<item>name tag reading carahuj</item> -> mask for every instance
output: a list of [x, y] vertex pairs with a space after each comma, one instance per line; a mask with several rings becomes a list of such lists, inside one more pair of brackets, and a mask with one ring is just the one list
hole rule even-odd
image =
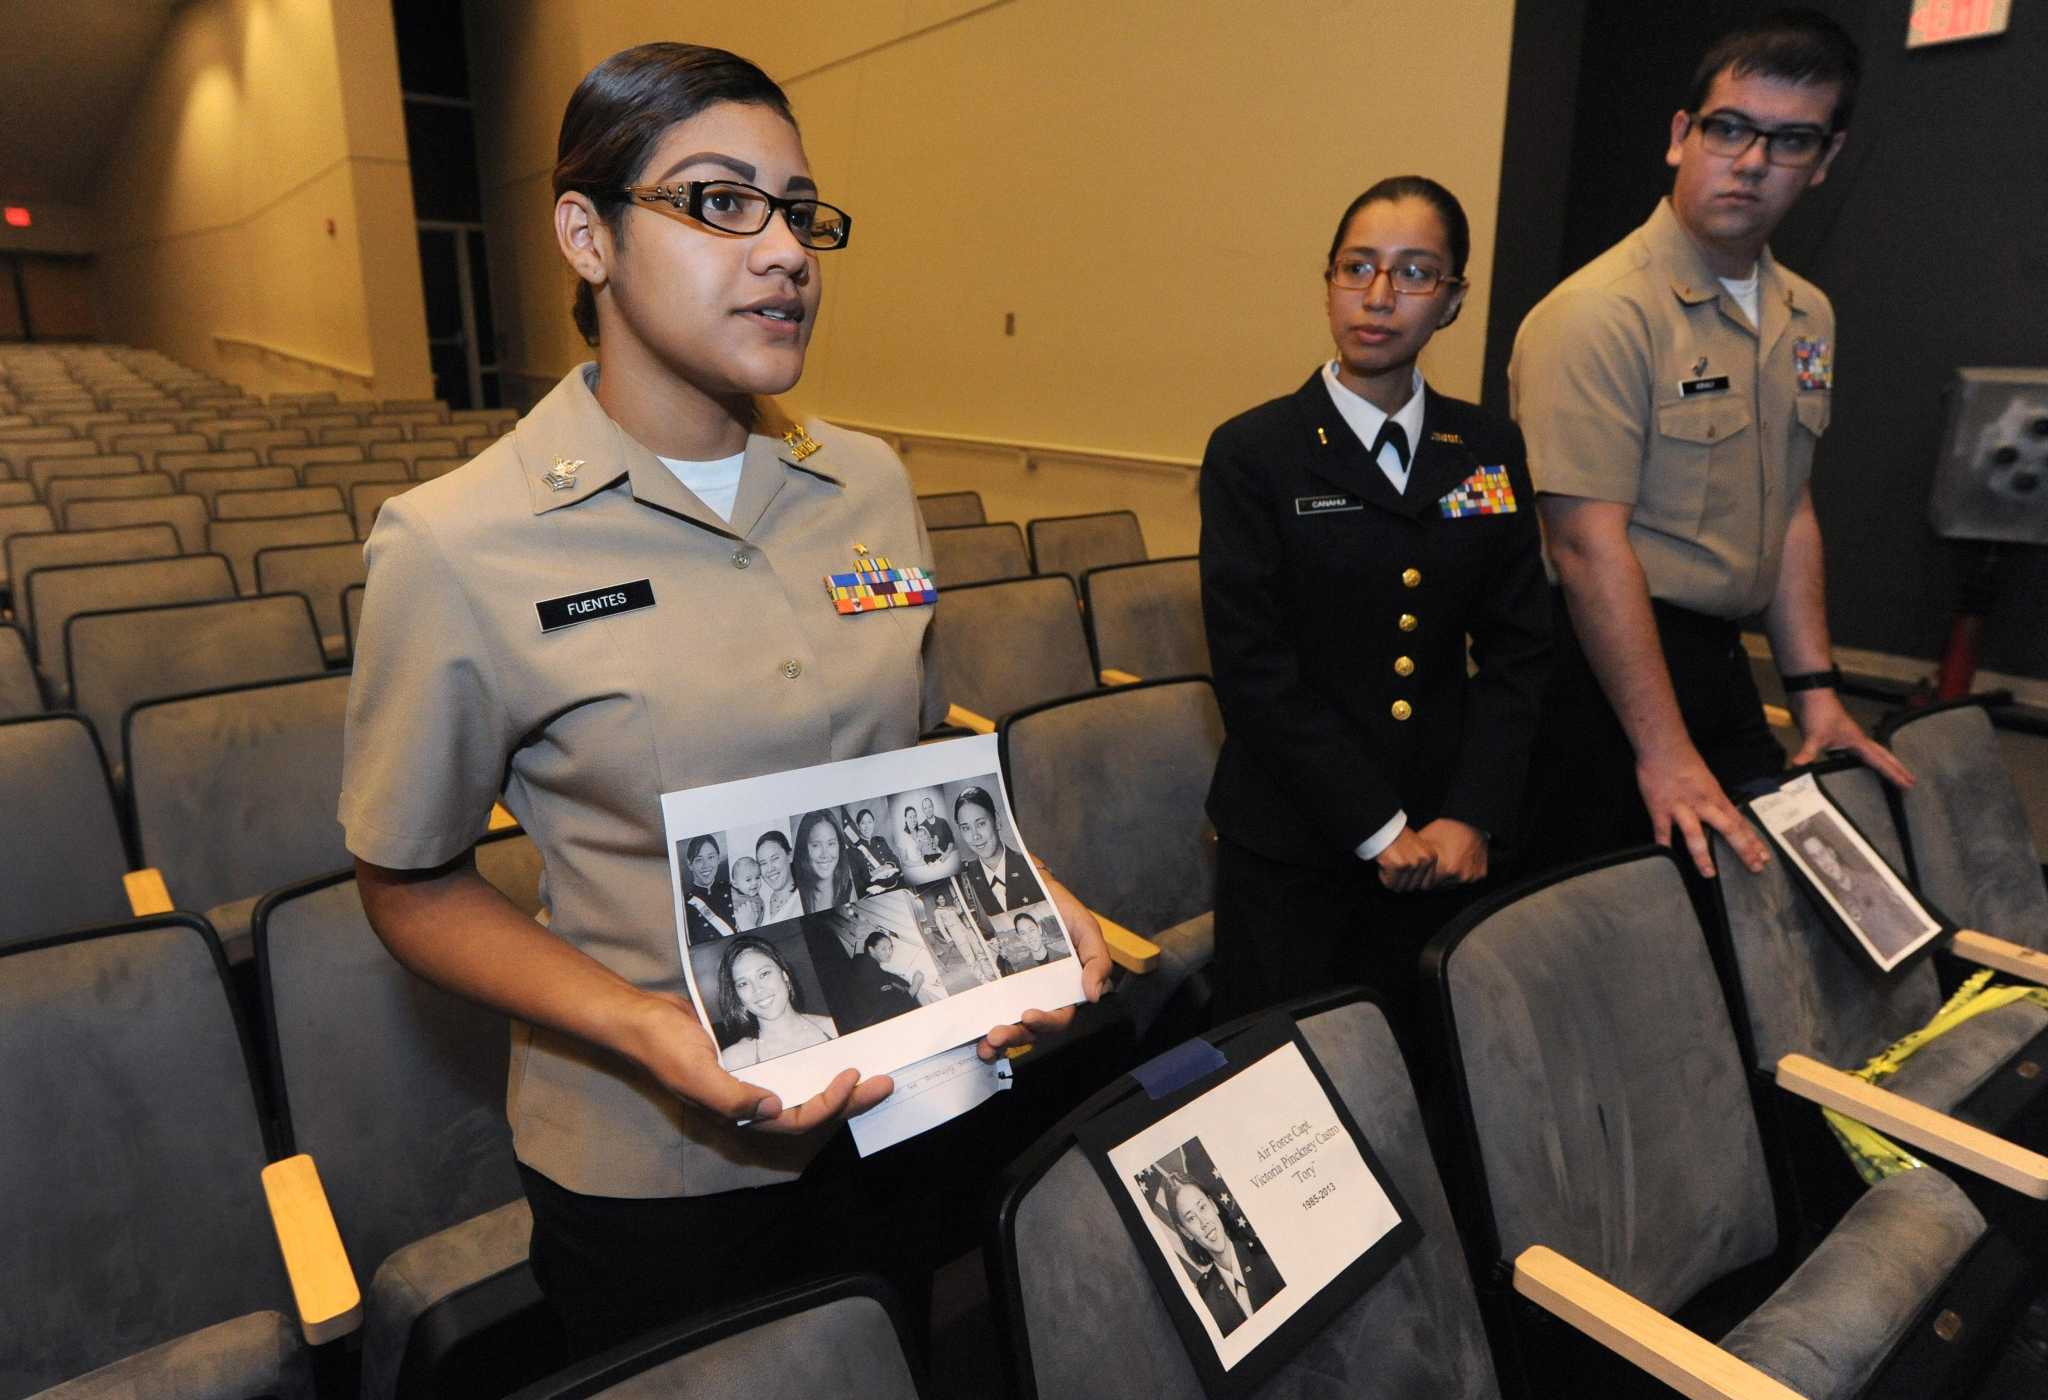
[[538, 602], [535, 605], [543, 633], [602, 617], [653, 606], [655, 601], [650, 579], [642, 579]]

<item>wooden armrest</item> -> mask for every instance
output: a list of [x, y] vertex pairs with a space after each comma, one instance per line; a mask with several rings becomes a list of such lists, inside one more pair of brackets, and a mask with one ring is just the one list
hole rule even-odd
[[1775, 728], [1794, 728], [1793, 716], [1787, 708], [1766, 703], [1762, 707], [1767, 726]]
[[946, 717], [947, 723], [981, 734], [989, 734], [995, 732], [995, 723], [987, 718], [956, 704], [950, 704]]
[[1113, 962], [1133, 973], [1142, 974], [1151, 972], [1159, 959], [1161, 950], [1157, 944], [1123, 926], [1098, 912], [1096, 918]]
[[1104, 668], [1098, 673], [1103, 686], [1117, 686], [1134, 684], [1141, 681], [1142, 677], [1117, 668]]
[[2048, 1158], [1973, 1126], [1802, 1055], [1787, 1055], [1777, 1063], [1777, 1085], [1814, 1103], [1831, 1108], [1901, 1142], [1969, 1170], [2034, 1199], [2048, 1200]]
[[1528, 1248], [1514, 1261], [1514, 1290], [1613, 1352], [1692, 1400], [1800, 1400], [1798, 1393], [1553, 1250], [1541, 1245]]
[[2048, 955], [2027, 947], [1977, 931], [1964, 929], [1957, 932], [1949, 944], [1952, 952], [1964, 959], [2039, 984], [2048, 984]]
[[267, 1166], [260, 1175], [304, 1336], [310, 1345], [319, 1345], [354, 1331], [362, 1322], [362, 1297], [312, 1157], [302, 1153]]
[[500, 803], [494, 803], [487, 830], [493, 833], [518, 827], [518, 820]]
[[122, 877], [125, 891], [134, 917], [140, 918], [174, 911], [174, 906], [160, 870], [154, 867], [149, 867], [125, 873]]

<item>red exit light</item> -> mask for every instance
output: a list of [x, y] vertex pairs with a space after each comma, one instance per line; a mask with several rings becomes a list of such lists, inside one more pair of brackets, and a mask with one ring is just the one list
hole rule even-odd
[[29, 228], [32, 224], [32, 217], [31, 212], [27, 207], [19, 206], [4, 206], [4, 221], [7, 226], [19, 228]]

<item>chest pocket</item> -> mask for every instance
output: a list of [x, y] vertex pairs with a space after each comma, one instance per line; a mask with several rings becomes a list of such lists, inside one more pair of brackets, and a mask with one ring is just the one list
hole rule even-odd
[[1753, 458], [1754, 444], [1749, 439], [1752, 420], [1749, 404], [1731, 391], [1658, 406], [1657, 426], [1635, 510], [1639, 520], [1661, 530], [1689, 535], [1697, 532], [1705, 512], [1716, 465], [1738, 458]]

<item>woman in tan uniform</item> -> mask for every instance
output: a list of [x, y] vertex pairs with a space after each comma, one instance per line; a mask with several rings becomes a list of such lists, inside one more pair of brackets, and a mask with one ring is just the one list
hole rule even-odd
[[[506, 1013], [515, 1023], [508, 1111], [534, 1224], [532, 1267], [582, 1350], [788, 1280], [788, 1273], [865, 1262], [850, 1231], [888, 1213], [873, 1173], [832, 1129], [887, 1096], [890, 1081], [847, 1069], [813, 1100], [789, 1105], [728, 1073], [685, 998], [659, 794], [909, 746], [945, 711], [924, 663], [928, 608], [838, 615], [822, 580], [853, 565], [855, 544], [928, 566], [930, 550], [904, 468], [880, 441], [815, 422], [791, 423], [760, 399], [796, 384], [819, 309], [822, 254], [847, 243], [851, 219], [820, 199], [784, 94], [756, 66], [723, 51], [660, 43], [620, 52], [585, 76], [564, 113], [554, 180], [556, 242], [579, 280], [575, 319], [598, 351], [474, 462], [389, 502], [367, 546], [369, 581], [352, 690], [341, 814], [370, 920], [398, 959], [429, 980]], [[546, 926], [525, 918], [475, 872], [469, 853], [500, 793], [543, 855]], [[1059, 890], [1097, 996], [1109, 965], [1092, 918]], [[983, 1056], [1067, 1024], [1068, 1010], [989, 1030]]]

